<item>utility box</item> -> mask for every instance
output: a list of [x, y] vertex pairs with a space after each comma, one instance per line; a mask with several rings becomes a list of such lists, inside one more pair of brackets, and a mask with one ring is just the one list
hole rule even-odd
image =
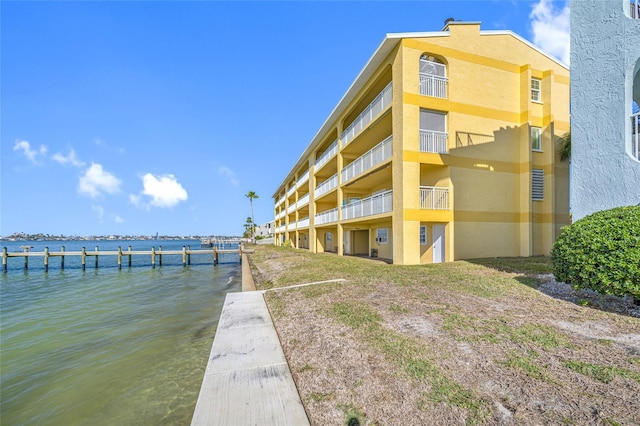
[[369, 257], [376, 258], [378, 257], [378, 249], [371, 249], [371, 256]]

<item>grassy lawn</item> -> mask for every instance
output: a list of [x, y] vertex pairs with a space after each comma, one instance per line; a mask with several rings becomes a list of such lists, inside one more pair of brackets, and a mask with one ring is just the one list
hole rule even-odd
[[537, 290], [541, 274], [550, 274], [551, 264], [547, 257], [480, 259], [435, 265], [406, 266], [390, 265], [375, 260], [329, 254], [314, 254], [289, 248], [258, 245], [250, 260], [257, 288], [266, 291], [265, 296], [311, 424], [447, 425], [452, 424], [640, 424], [640, 319], [585, 307], [549, 297]]

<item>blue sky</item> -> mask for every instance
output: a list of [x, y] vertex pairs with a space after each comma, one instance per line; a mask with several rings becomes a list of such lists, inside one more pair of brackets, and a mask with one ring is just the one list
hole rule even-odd
[[568, 63], [568, 1], [489, 1], [367, 1], [155, 2], [1, 2], [1, 137], [0, 236], [16, 232], [85, 235], [131, 234], [136, 235], [240, 235], [251, 212], [247, 192], [254, 191], [260, 197], [253, 202], [256, 224], [272, 220], [274, 191], [388, 32], [440, 31], [446, 18], [482, 22], [482, 29], [509, 29]]

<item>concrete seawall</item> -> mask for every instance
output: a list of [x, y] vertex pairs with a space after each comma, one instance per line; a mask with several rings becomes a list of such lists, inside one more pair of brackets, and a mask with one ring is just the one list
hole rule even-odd
[[228, 293], [222, 310], [191, 425], [308, 425], [309, 423], [264, 299], [263, 292], [256, 291], [247, 255], [242, 253], [242, 293]]

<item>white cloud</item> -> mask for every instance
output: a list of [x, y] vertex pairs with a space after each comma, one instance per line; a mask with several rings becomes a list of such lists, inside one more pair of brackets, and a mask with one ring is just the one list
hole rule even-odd
[[80, 160], [77, 156], [75, 151], [72, 147], [66, 156], [60, 153], [55, 153], [51, 158], [55, 161], [63, 165], [68, 164], [78, 167], [82, 167], [86, 164]]
[[185, 201], [189, 198], [187, 192], [172, 174], [154, 176], [151, 172], [142, 176], [143, 188], [141, 194], [152, 198], [148, 204], [143, 203], [140, 195], [131, 194], [129, 197], [130, 202], [138, 207], [145, 207], [148, 209], [152, 206], [156, 207], [167, 208], [173, 207], [182, 201]]
[[239, 181], [236, 179], [235, 174], [232, 170], [225, 166], [220, 166], [218, 169], [218, 173], [228, 178], [229, 178], [230, 183], [235, 186], [239, 186]]
[[533, 42], [544, 51], [559, 59], [568, 65], [570, 61], [570, 8], [567, 0], [561, 9], [555, 7], [550, 0], [539, 0], [533, 7], [529, 16], [533, 33]]
[[118, 192], [120, 187], [121, 181], [111, 173], [104, 171], [102, 165], [93, 162], [90, 167], [85, 170], [84, 174], [80, 178], [78, 188], [78, 193], [94, 198], [104, 192], [111, 194]]
[[119, 215], [115, 215], [114, 220], [117, 223], [124, 223], [124, 219], [120, 216]]
[[14, 151], [22, 151], [23, 155], [30, 161], [35, 164], [37, 164], [37, 159], [38, 155], [43, 155], [47, 153], [47, 148], [44, 144], [39, 146], [38, 150], [32, 149], [30, 143], [25, 140], [17, 140], [13, 148]]

